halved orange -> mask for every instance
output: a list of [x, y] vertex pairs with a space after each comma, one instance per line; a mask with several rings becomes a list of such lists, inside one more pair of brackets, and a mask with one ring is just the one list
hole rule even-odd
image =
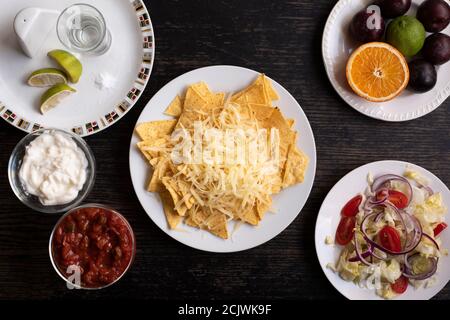
[[349, 84], [353, 91], [361, 97], [374, 102], [382, 102], [390, 100], [399, 95], [407, 86], [409, 79], [409, 71], [407, 62], [405, 58], [399, 51], [389, 44], [380, 42], [372, 42], [360, 46], [350, 57], [347, 63], [346, 70], [346, 76]]

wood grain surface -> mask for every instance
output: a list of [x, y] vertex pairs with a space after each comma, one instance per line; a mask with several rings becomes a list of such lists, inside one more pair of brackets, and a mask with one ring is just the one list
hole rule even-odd
[[[146, 0], [156, 34], [156, 57], [153, 72], [147, 88], [140, 100], [126, 117], [110, 128], [86, 139], [93, 150], [98, 164], [98, 173], [95, 186], [87, 201], [109, 204], [124, 214], [132, 225], [137, 237], [137, 254], [133, 267], [119, 283], [105, 290], [93, 291], [68, 290], [51, 266], [48, 254], [49, 235], [59, 216], [36, 213], [21, 204], [11, 191], [7, 176], [7, 163], [12, 149], [25, 134], [0, 120], [0, 298], [7, 299], [101, 299], [108, 298], [209, 299], [342, 299], [340, 295], [326, 279], [317, 261], [314, 244], [315, 221], [320, 205], [330, 188], [347, 172], [365, 163], [386, 159], [394, 159], [408, 161], [424, 167], [436, 174], [448, 185], [450, 181], [450, 146], [448, 101], [432, 113], [420, 119], [405, 123], [386, 123], [363, 116], [345, 104], [334, 91], [326, 76], [321, 55], [321, 38], [326, 19], [336, 1], [324, 0], [292, 0], [288, 1], [260, 0], [174, 0], [154, 1]], [[317, 143], [318, 167], [314, 186], [310, 198], [298, 218], [280, 235], [266, 244], [246, 252], [227, 254], [216, 254], [201, 252], [178, 243], [158, 229], [142, 209], [133, 191], [129, 173], [128, 154], [130, 138], [137, 118], [148, 100], [168, 81], [192, 69], [219, 64], [238, 65], [266, 73], [290, 91], [302, 106], [311, 123]], [[450, 299], [450, 285], [435, 297], [441, 299]]]

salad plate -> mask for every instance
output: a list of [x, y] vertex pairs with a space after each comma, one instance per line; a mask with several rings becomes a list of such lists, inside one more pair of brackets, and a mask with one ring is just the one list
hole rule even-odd
[[[305, 153], [309, 159], [309, 164], [303, 182], [284, 189], [279, 193], [273, 196], [273, 208], [276, 213], [268, 212], [256, 227], [246, 224], [239, 225], [227, 240], [222, 239], [207, 232], [182, 224], [175, 229], [170, 229], [166, 220], [162, 204], [157, 194], [148, 192], [146, 188], [150, 174], [148, 162], [141, 154], [136, 145], [139, 139], [134, 133], [131, 141], [129, 162], [131, 177], [134, 189], [141, 204], [148, 215], [158, 227], [171, 237], [180, 242], [196, 249], [213, 252], [234, 252], [248, 249], [258, 246], [275, 237], [291, 224], [301, 211], [307, 200], [314, 181], [316, 166], [316, 150], [313, 133], [308, 120], [302, 109], [293, 96], [276, 81], [270, 80], [280, 99], [274, 103], [287, 118], [295, 119], [294, 129], [298, 132], [297, 147]], [[233, 66], [212, 66], [195, 70], [182, 75], [168, 83], [152, 98], [142, 112], [137, 123], [141, 123], [171, 118], [163, 113], [166, 108], [177, 95], [181, 96], [188, 86], [204, 80], [213, 92], [237, 92], [252, 83], [260, 73], [249, 69]]]
[[[397, 122], [412, 120], [423, 116], [431, 112], [440, 106], [450, 96], [450, 64], [445, 64], [437, 67], [438, 75], [437, 85], [430, 91], [422, 94], [418, 94], [408, 90], [404, 90], [399, 96], [392, 100], [381, 103], [370, 102], [356, 95], [347, 83], [346, 74], [346, 65], [351, 53], [360, 45], [351, 39], [349, 32], [349, 25], [352, 18], [356, 13], [374, 2], [370, 0], [339, 0], [332, 10], [326, 23], [323, 34], [322, 45], [322, 51], [323, 59], [328, 78], [336, 91], [346, 103], [356, 110], [365, 115], [380, 120]], [[411, 8], [406, 14], [409, 15], [415, 15], [418, 7], [424, 0], [413, 0]], [[450, 35], [450, 25], [441, 32]]]
[[[338, 244], [342, 238], [335, 237], [337, 228], [346, 213], [344, 207], [355, 195], [366, 195], [369, 189], [376, 186], [371, 177], [384, 177], [388, 174], [402, 176], [408, 172], [416, 177], [421, 177], [424, 184], [419, 186], [429, 193], [422, 199], [426, 199], [431, 194], [437, 196], [441, 202], [438, 209], [445, 213], [450, 203], [450, 191], [440, 179], [426, 169], [410, 163], [399, 161], [380, 161], [364, 165], [352, 171], [342, 178], [330, 191], [323, 202], [317, 218], [315, 233], [315, 243], [317, 256], [324, 273], [333, 286], [343, 295], [349, 299], [356, 300], [375, 300], [385, 298], [389, 298], [409, 300], [425, 300], [430, 299], [443, 289], [450, 279], [450, 259], [446, 253], [450, 245], [450, 233], [448, 229], [441, 230], [438, 236], [434, 228], [434, 234], [440, 246], [440, 256], [438, 261], [436, 273], [422, 282], [414, 280], [409, 283], [405, 292], [394, 296], [377, 295], [375, 287], [368, 287], [365, 282], [356, 277], [355, 282], [344, 280], [338, 265], [341, 255], [346, 247]], [[401, 270], [405, 270], [405, 265], [402, 264], [404, 255], [387, 255], [389, 259], [396, 259], [400, 266], [396, 271], [388, 268], [381, 271], [382, 277], [391, 277], [397, 279], [402, 274]], [[400, 205], [394, 201], [396, 207], [405, 207], [404, 212], [412, 212], [417, 221], [423, 221], [415, 204], [425, 205], [427, 200], [416, 200], [421, 197], [411, 196], [411, 205]], [[408, 251], [407, 257], [413, 256], [416, 252], [422, 250], [424, 241], [422, 236], [419, 244], [410, 251], [403, 247], [395, 252]], [[358, 215], [366, 216], [365, 201], [357, 207]], [[421, 222], [421, 231], [430, 233], [430, 225], [425, 225]], [[378, 229], [376, 235], [372, 239], [380, 243], [380, 232]], [[414, 194], [419, 191], [418, 187], [413, 186]], [[354, 249], [354, 237], [349, 247]], [[383, 255], [382, 251], [376, 250], [378, 256]], [[359, 222], [355, 230], [360, 231]], [[374, 258], [373, 263], [382, 262]], [[389, 286], [394, 280], [390, 280], [386, 285]], [[379, 228], [383, 229], [385, 219]], [[431, 242], [425, 243], [434, 248]], [[363, 266], [361, 262], [357, 262], [359, 267]], [[355, 257], [350, 257], [347, 261], [351, 261]], [[386, 260], [389, 266], [392, 261]]]
[[[83, 67], [83, 73], [79, 83], [73, 85], [77, 92], [63, 101], [54, 109], [42, 115], [39, 110], [39, 99], [43, 93], [43, 89], [27, 86], [27, 77], [36, 69], [56, 66], [47, 56], [47, 52], [56, 49], [64, 49], [63, 44], [59, 42], [56, 32], [56, 26], [45, 38], [40, 49], [33, 58], [29, 58], [22, 52], [14, 31], [13, 25], [16, 14], [21, 10], [30, 6], [61, 11], [75, 3], [71, 0], [54, 1], [50, 0], [15, 0], [2, 7], [0, 14], [0, 117], [8, 123], [26, 132], [32, 132], [42, 128], [55, 128], [71, 131], [82, 136], [92, 135], [114, 124], [125, 115], [138, 100], [147, 85], [152, 69], [154, 57], [154, 38], [153, 29], [149, 14], [142, 0], [121, 0], [117, 1], [101, 0], [86, 0], [82, 2], [95, 6], [105, 17], [106, 25], [112, 36], [112, 43], [110, 48], [104, 55], [98, 56], [83, 55], [79, 57]], [[103, 79], [107, 79], [108, 83], [99, 83]]]

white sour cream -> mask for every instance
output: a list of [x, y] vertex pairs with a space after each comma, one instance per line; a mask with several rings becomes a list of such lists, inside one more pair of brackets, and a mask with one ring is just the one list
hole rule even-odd
[[66, 204], [74, 200], [86, 181], [88, 161], [85, 154], [76, 144], [69, 135], [60, 132], [50, 131], [39, 136], [26, 147], [26, 152], [20, 169], [19, 176], [27, 192], [38, 197], [41, 203], [46, 206]]

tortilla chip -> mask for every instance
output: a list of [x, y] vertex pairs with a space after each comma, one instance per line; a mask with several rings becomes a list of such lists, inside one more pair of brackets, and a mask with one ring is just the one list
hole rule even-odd
[[232, 96], [230, 100], [232, 102], [247, 102], [245, 98], [245, 94], [252, 88], [255, 83], [257, 83], [261, 84], [261, 82], [258, 77], [255, 81], [245, 88], [238, 92], [232, 95]]
[[188, 210], [188, 212], [185, 217], [184, 223], [189, 226], [197, 228], [200, 228], [200, 226], [198, 223], [198, 222], [195, 217], [196, 214], [194, 213], [192, 209], [190, 210]]
[[264, 120], [270, 118], [275, 109], [269, 105], [250, 103], [249, 102], [249, 107], [252, 111], [254, 115], [257, 120]]
[[156, 121], [141, 123], [136, 126], [135, 130], [139, 136], [143, 140], [154, 140], [171, 134], [178, 120], [159, 120], [161, 121]]
[[272, 128], [278, 129], [279, 133], [280, 144], [279, 148], [280, 154], [280, 167], [283, 172], [285, 164], [290, 146], [295, 143], [296, 137], [296, 132], [291, 130], [287, 122], [278, 108], [274, 108], [274, 110], [270, 117], [259, 122], [264, 129], [265, 127], [268, 131]]
[[286, 120], [286, 121], [289, 127], [292, 129], [295, 124], [295, 119], [289, 118], [287, 119]]
[[177, 176], [176, 183], [178, 188], [177, 189], [178, 194], [180, 194], [182, 199], [184, 198], [184, 202], [187, 208], [190, 209], [195, 202], [195, 198], [191, 195], [190, 191], [190, 187], [189, 183], [186, 182], [178, 177]]
[[283, 178], [283, 188], [285, 188], [295, 184], [300, 183], [304, 181], [304, 176], [309, 160], [307, 156], [303, 153], [294, 145], [292, 145], [289, 151], [287, 159], [286, 164], [285, 170]]
[[206, 105], [207, 101], [206, 99], [191, 87], [189, 87], [186, 92], [186, 96], [184, 101], [184, 105], [183, 109], [186, 110], [190, 110], [200, 108], [205, 105]]
[[262, 73], [252, 84], [243, 90], [233, 95], [231, 99], [232, 102], [245, 103], [253, 103], [270, 104], [270, 101], [276, 100], [280, 99], [277, 93], [273, 88], [271, 81]]
[[290, 129], [289, 125], [278, 108], [274, 108], [270, 116], [270, 117], [260, 120], [259, 121], [262, 128], [266, 128], [269, 133], [270, 129], [274, 128], [278, 129], [279, 133], [280, 140], [280, 144], [285, 144], [290, 145], [292, 142], [293, 136], [296, 133]]
[[178, 225], [182, 219], [182, 217], [178, 215], [176, 211], [174, 209], [174, 204], [171, 195], [166, 191], [160, 193], [160, 197], [163, 205], [163, 208], [169, 228], [171, 229], [175, 229]]
[[271, 113], [270, 117], [266, 118], [266, 119], [265, 123], [267, 128], [276, 128], [280, 130], [280, 138], [281, 138], [288, 135], [287, 133], [291, 131], [288, 123], [282, 114], [279, 108], [274, 108], [272, 113]]
[[[176, 209], [176, 206], [181, 199], [181, 195], [178, 192], [178, 187], [174, 179], [173, 179], [169, 177], [163, 177], [161, 180], [164, 186], [170, 194]], [[182, 203], [176, 210], [180, 216], [185, 216], [186, 213], [188, 209], [184, 203]]]
[[192, 89], [206, 101], [208, 101], [212, 95], [212, 93], [209, 88], [207, 84], [203, 81], [196, 83], [191, 85], [190, 88]]
[[160, 157], [154, 157], [156, 158], [151, 158], [153, 159], [149, 160], [150, 165], [154, 168], [155, 168], [159, 161], [160, 161], [164, 158]]
[[209, 213], [205, 209], [200, 207], [201, 208], [197, 208], [189, 210], [185, 223], [189, 226], [206, 230], [219, 237], [224, 239], [228, 239], [227, 219], [224, 214], [219, 212]]
[[184, 102], [183, 111], [176, 126], [178, 128], [182, 127], [187, 128], [192, 127], [194, 122], [204, 120], [214, 106], [207, 100], [191, 87], [189, 87], [186, 92], [186, 96]]
[[230, 102], [231, 102], [243, 105], [246, 104], [248, 104], [248, 100], [246, 95], [244, 94], [240, 95], [240, 96], [235, 98], [234, 95], [231, 99]]
[[170, 159], [168, 158], [162, 158], [156, 165], [153, 172], [150, 182], [147, 189], [150, 192], [161, 192], [165, 191], [165, 188], [162, 182], [162, 178], [167, 175], [167, 171], [171, 170], [170, 169]]
[[138, 141], [137, 146], [141, 152], [149, 162], [150, 161], [155, 157], [154, 153], [153, 155], [148, 152], [149, 151], [144, 150], [144, 144], [141, 143], [143, 142], [139, 142]]
[[260, 217], [258, 213], [257, 208], [256, 206], [253, 206], [244, 211], [240, 216], [241, 220], [252, 225], [258, 225], [260, 220]]
[[[253, 119], [254, 117], [254, 113], [250, 107], [249, 104], [246, 103], [242, 104], [232, 103], [238, 112], [240, 116], [241, 120], [246, 120]], [[224, 108], [222, 111], [222, 112], [226, 112]]]
[[220, 93], [215, 93], [211, 92], [209, 88], [205, 82], [200, 82], [193, 85], [191, 85], [191, 88], [199, 95], [203, 98], [205, 102], [205, 106], [208, 106], [208, 108], [203, 110], [204, 111], [208, 111], [208, 109], [216, 108], [219, 107], [223, 106], [225, 95], [224, 93], [218, 92]]
[[216, 213], [217, 214], [212, 214], [208, 219], [207, 221], [208, 225], [208, 230], [213, 234], [223, 239], [228, 239], [227, 220], [226, 216], [224, 214]]
[[168, 144], [170, 138], [169, 136], [165, 136], [165, 137], [153, 140], [145, 140], [137, 143], [137, 145], [143, 155], [150, 161], [154, 158], [160, 156], [161, 152], [160, 147], [161, 149], [167, 144]]
[[279, 100], [279, 97], [277, 93], [274, 89], [272, 85], [272, 83], [269, 78], [267, 78], [264, 74], [260, 76], [263, 79], [266, 92], [270, 100], [274, 101], [275, 100]]
[[183, 102], [179, 96], [178, 94], [167, 108], [164, 113], [165, 114], [170, 116], [179, 117], [182, 113], [183, 106]]
[[260, 220], [262, 220], [265, 214], [268, 210], [270, 210], [272, 203], [272, 199], [271, 197], [267, 195], [265, 199], [266, 201], [267, 202], [257, 201], [256, 210], [258, 214]]
[[245, 93], [246, 98], [248, 103], [267, 104], [271, 103], [270, 102], [265, 90], [264, 85], [258, 84], [256, 84]]
[[222, 107], [224, 105], [225, 99], [225, 93], [217, 93], [213, 95], [211, 99], [212, 99], [211, 102], [215, 107]]
[[273, 176], [273, 183], [271, 187], [271, 194], [276, 194], [280, 192], [282, 188], [282, 175], [284, 175], [284, 170], [280, 170], [278, 174]]
[[189, 210], [188, 209], [187, 217], [185, 221], [186, 224], [193, 227], [199, 228], [203, 228], [205, 221], [208, 217], [208, 213], [201, 208], [198, 207], [194, 208], [194, 207]]

